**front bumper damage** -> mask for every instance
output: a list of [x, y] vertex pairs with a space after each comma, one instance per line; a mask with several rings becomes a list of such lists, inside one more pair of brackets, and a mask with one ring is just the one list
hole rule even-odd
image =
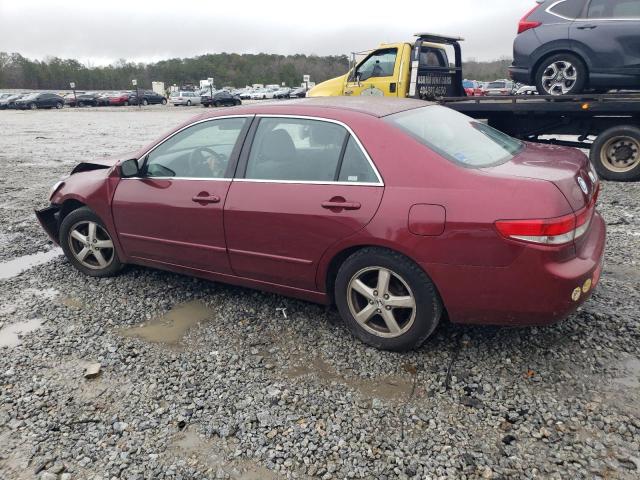
[[59, 229], [60, 207], [59, 205], [51, 204], [50, 206], [39, 210], [35, 210], [35, 214], [42, 227], [55, 244], [59, 245]]

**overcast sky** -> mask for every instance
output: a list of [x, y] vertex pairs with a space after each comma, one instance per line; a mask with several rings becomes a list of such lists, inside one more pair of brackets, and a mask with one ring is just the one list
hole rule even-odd
[[341, 54], [373, 48], [380, 43], [409, 40], [416, 31], [464, 36], [463, 57], [484, 60], [510, 57], [519, 19], [536, 4], [534, 0], [411, 0], [406, 2], [371, 0], [358, 1], [340, 0], [261, 1], [245, 0], [240, 1], [184, 0], [173, 2], [138, 0], [64, 0], [0, 0], [0, 51], [17, 52], [27, 57], [42, 59], [48, 56], [76, 58], [85, 63], [104, 65], [121, 58], [133, 61], [149, 61], [217, 52], [290, 54], [297, 53], [324, 55]]

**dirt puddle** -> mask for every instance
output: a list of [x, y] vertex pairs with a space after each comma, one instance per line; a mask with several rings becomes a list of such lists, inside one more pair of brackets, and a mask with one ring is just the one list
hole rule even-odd
[[201, 322], [212, 318], [214, 312], [203, 303], [199, 301], [191, 301], [173, 307], [170, 311], [160, 317], [135, 327], [120, 330], [120, 334], [126, 337], [137, 337], [152, 343], [161, 343], [169, 345], [174, 345], [178, 344], [187, 331]]
[[41, 252], [16, 258], [6, 262], [0, 263], [0, 280], [12, 278], [36, 266], [44, 264], [61, 255], [63, 251], [59, 248], [55, 248], [46, 252]]
[[411, 394], [413, 387], [413, 379], [408, 376], [386, 376], [375, 379], [349, 378], [341, 375], [335, 371], [333, 367], [323, 360], [319, 358], [315, 358], [310, 362], [302, 363], [288, 370], [284, 375], [288, 378], [296, 378], [308, 375], [314, 375], [323, 383], [328, 383], [335, 382], [349, 387], [357, 391], [362, 397], [369, 398], [377, 398], [382, 400], [393, 401], [404, 400], [408, 399]]
[[176, 436], [170, 447], [170, 452], [182, 458], [186, 457], [194, 459], [199, 463], [217, 469], [222, 469], [228, 477], [233, 480], [278, 480], [277, 474], [249, 460], [241, 460], [225, 461], [225, 451], [218, 447], [214, 440], [208, 439], [191, 430], [187, 430], [176, 435]]
[[38, 319], [25, 320], [27, 321], [18, 322], [8, 325], [0, 329], [0, 348], [5, 347], [13, 347], [19, 344], [21, 335], [23, 335], [34, 331], [41, 327], [42, 321]]

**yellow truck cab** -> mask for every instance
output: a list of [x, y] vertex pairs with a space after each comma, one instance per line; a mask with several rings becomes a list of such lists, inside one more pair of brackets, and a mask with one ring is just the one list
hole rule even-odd
[[[354, 96], [363, 95], [401, 97], [412, 97], [428, 99], [440, 97], [463, 96], [465, 91], [461, 89], [462, 79], [458, 53], [460, 48], [458, 43], [462, 39], [430, 34], [416, 34], [417, 39], [413, 44], [408, 42], [383, 44], [371, 52], [345, 75], [328, 80], [317, 85], [307, 93], [307, 97], [328, 96]], [[452, 45], [456, 51], [456, 66], [451, 66], [444, 45]]]

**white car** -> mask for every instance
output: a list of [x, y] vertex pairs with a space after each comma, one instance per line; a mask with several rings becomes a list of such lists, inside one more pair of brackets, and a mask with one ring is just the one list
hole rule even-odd
[[201, 97], [197, 93], [190, 91], [177, 91], [170, 94], [169, 100], [174, 106], [185, 105], [183, 106], [201, 105]]
[[261, 89], [254, 91], [251, 95], [251, 99], [273, 99], [274, 97], [274, 91], [269, 89]]

